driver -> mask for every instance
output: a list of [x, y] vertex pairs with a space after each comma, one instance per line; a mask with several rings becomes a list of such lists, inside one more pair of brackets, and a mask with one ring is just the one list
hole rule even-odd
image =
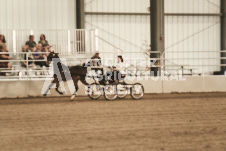
[[108, 77], [110, 77], [109, 80], [109, 82], [113, 84], [117, 84], [121, 79], [122, 81], [122, 74], [125, 74], [125, 69], [124, 60], [122, 56], [120, 54], [117, 59], [117, 63], [114, 65], [115, 66], [110, 68], [114, 71], [112, 72], [110, 72], [106, 74], [105, 80], [107, 80]]
[[[105, 84], [105, 82], [103, 76], [103, 69], [102, 65], [99, 51], [98, 50], [92, 58], [91, 57], [92, 66], [91, 70], [94, 70], [97, 75], [100, 75], [98, 76], [99, 80], [100, 85], [101, 84]], [[98, 71], [102, 72], [99, 74]]]
[[99, 55], [99, 51], [98, 50], [92, 58], [91, 57], [92, 65], [92, 70], [94, 70], [96, 72], [102, 69], [101, 66], [102, 66], [101, 61], [101, 59]]

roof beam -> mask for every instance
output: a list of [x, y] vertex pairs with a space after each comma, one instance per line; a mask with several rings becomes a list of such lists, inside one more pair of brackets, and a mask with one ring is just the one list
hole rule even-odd
[[[150, 13], [143, 13], [129, 12], [125, 13], [127, 12], [85, 12], [85, 15], [128, 15], [132, 16], [132, 15], [136, 16], [134, 15], [145, 16], [150, 16]], [[222, 16], [222, 14], [220, 13], [164, 13], [165, 16]]]

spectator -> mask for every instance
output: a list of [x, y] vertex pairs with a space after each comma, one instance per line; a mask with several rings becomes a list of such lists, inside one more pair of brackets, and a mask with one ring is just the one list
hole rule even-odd
[[[33, 56], [31, 54], [27, 53], [27, 54], [23, 54], [22, 56], [22, 60], [26, 60], [22, 62], [22, 66], [24, 67], [28, 67], [26, 66], [33, 64], [33, 63], [32, 59], [33, 61]], [[23, 52], [31, 52], [28, 48], [28, 46], [23, 46], [22, 49]], [[27, 56], [28, 54], [28, 60], [31, 60], [27, 62], [29, 63], [27, 65], [27, 63], [26, 59], [27, 61]]]
[[[12, 64], [9, 62], [0, 62], [0, 67], [3, 68], [10, 68], [8, 69], [12, 68]], [[8, 55], [10, 54], [0, 54], [0, 60], [11, 60], [12, 58]], [[2, 53], [8, 52], [5, 46], [0, 45], [0, 52], [4, 52]]]
[[5, 36], [1, 34], [0, 35], [0, 44], [3, 48], [6, 47], [6, 43]]
[[2, 46], [4, 50], [4, 51], [8, 52], [8, 50], [6, 44], [5, 36], [1, 34], [0, 35], [0, 46]]
[[45, 66], [48, 67], [49, 67], [45, 61], [43, 60], [47, 58], [45, 54], [40, 52], [44, 52], [43, 48], [41, 44], [38, 44], [36, 47], [36, 51], [34, 51], [38, 53], [37, 54], [33, 54], [35, 60], [41, 60], [39, 61], [35, 61], [35, 64], [40, 66], [41, 67]]
[[29, 47], [27, 48], [31, 50], [34, 51], [36, 46], [36, 42], [34, 40], [34, 35], [30, 35], [29, 37], [29, 41], [27, 41], [25, 45]]
[[46, 36], [43, 34], [41, 34], [39, 44], [41, 44], [45, 51], [45, 52], [49, 52], [51, 47], [50, 45], [49, 47], [49, 44], [47, 40], [46, 41]]
[[42, 47], [48, 47], [49, 45], [48, 40], [47, 42], [46, 38], [44, 34], [41, 34], [39, 44], [42, 44]]

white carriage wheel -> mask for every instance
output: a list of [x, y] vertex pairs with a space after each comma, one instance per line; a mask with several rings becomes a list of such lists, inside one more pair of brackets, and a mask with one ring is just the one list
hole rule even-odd
[[102, 93], [102, 87], [99, 85], [95, 83], [93, 83], [93, 85], [92, 83], [88, 89], [88, 95], [91, 99], [96, 100], [100, 98]]
[[117, 87], [117, 94], [119, 99], [124, 99], [126, 97], [128, 93], [127, 86], [122, 84], [118, 84]]
[[104, 93], [105, 99], [110, 100], [111, 101], [116, 99], [117, 97], [117, 86], [115, 85], [106, 85], [105, 88]]
[[133, 85], [132, 84], [131, 91], [131, 97], [136, 100], [142, 99], [144, 95], [144, 88], [142, 84], [138, 83], [137, 83]]

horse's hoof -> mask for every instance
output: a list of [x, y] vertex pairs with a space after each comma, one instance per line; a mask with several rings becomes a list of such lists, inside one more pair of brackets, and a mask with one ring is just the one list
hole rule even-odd
[[44, 94], [43, 97], [46, 97], [47, 95], [48, 94]]
[[75, 95], [72, 95], [71, 97], [71, 101], [74, 101], [75, 97]]

